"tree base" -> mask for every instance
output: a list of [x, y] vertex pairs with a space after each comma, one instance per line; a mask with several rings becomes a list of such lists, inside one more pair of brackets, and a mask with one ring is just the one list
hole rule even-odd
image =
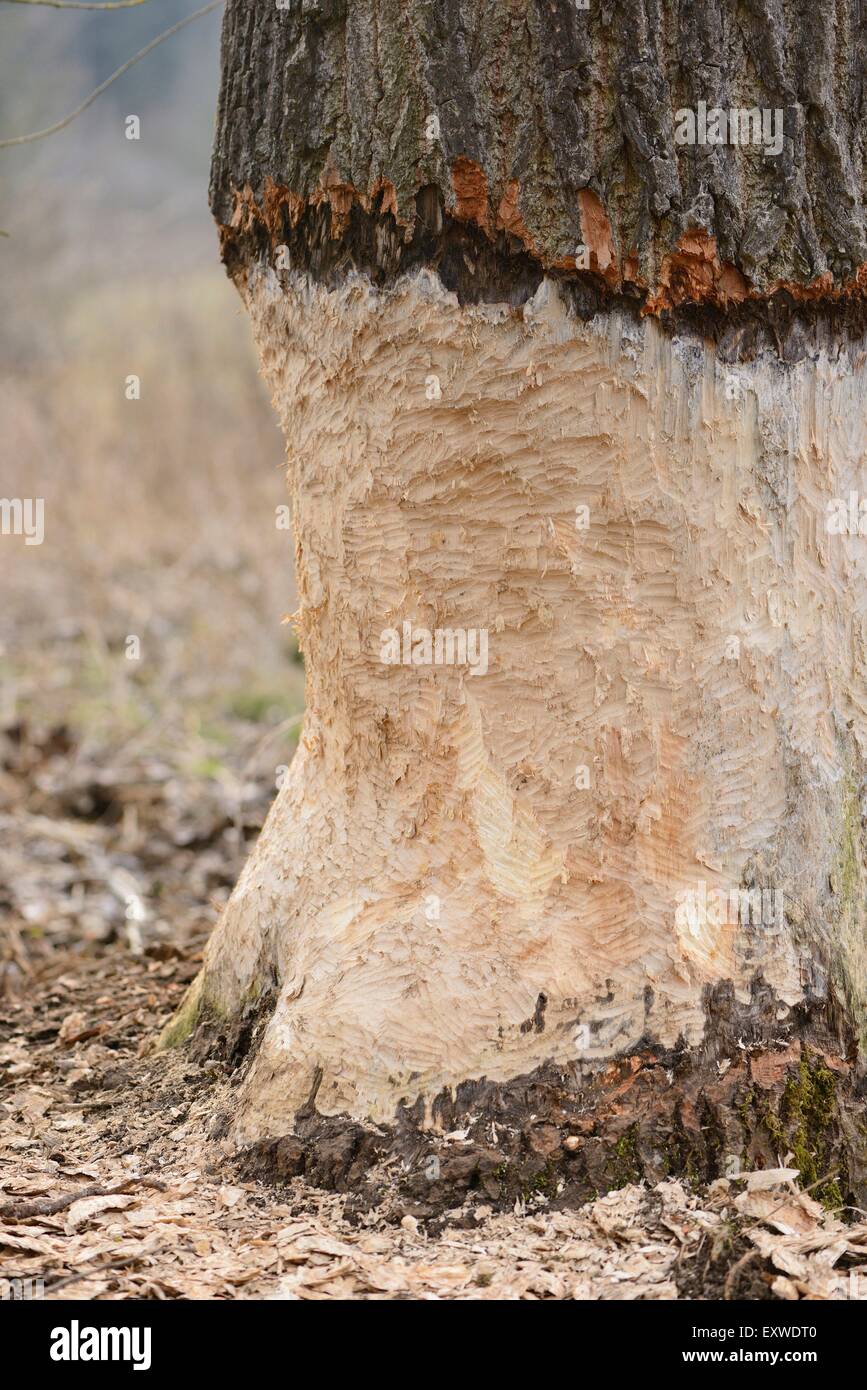
[[[422, 1103], [399, 1109], [393, 1126], [363, 1124], [346, 1115], [322, 1115], [316, 1108], [316, 1088], [295, 1117], [293, 1131], [242, 1147], [237, 1161], [244, 1176], [281, 1184], [300, 1176], [315, 1185], [347, 1194], [349, 1210], [359, 1213], [375, 1207], [394, 1220], [408, 1215], [430, 1222], [466, 1202], [506, 1209], [542, 1197], [552, 1209], [571, 1208], [627, 1184], [676, 1177], [698, 1184], [759, 1169], [792, 1165], [816, 1198], [833, 1209], [867, 1204], [867, 1100], [850, 1052], [829, 1030], [827, 1002], [786, 1010], [761, 978], [755, 978], [749, 1003], [739, 1003], [730, 985], [720, 985], [706, 994], [707, 1030], [701, 1048], [666, 1048], [649, 1040], [588, 1077], [579, 1066], [543, 1065], [509, 1082], [469, 1081], [438, 1096], [426, 1113]], [[217, 1057], [242, 1077], [252, 1064], [267, 1006], [227, 1028], [213, 1018], [200, 1020], [191, 1048], [196, 1060]], [[229, 1131], [228, 1115], [215, 1125], [215, 1138]]]

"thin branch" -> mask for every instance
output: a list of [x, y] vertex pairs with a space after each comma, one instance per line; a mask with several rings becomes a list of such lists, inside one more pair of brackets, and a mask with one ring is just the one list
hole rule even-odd
[[157, 1180], [146, 1177], [132, 1177], [118, 1184], [107, 1187], [94, 1185], [66, 1194], [59, 1198], [9, 1202], [0, 1207], [0, 1216], [7, 1220], [17, 1221], [37, 1216], [57, 1214], [82, 1198], [111, 1196], [129, 1192], [132, 1187], [141, 1185], [165, 1191], [165, 1184]]
[[[802, 1195], [807, 1195], [815, 1189], [839, 1176], [839, 1170], [833, 1170], [819, 1178], [805, 1188], [798, 1188], [792, 1183], [790, 1191], [780, 1204], [763, 1216], [757, 1217], [747, 1231], [755, 1229], [762, 1224], [767, 1222], [778, 1212], [788, 1205], [792, 1197], [798, 1197]], [[748, 1179], [750, 1173], [744, 1173], [737, 1176], [744, 1179]]]
[[64, 9], [115, 10], [137, 6], [148, 2], [148, 0], [0, 0], [1, 3], [40, 5]]
[[153, 1259], [166, 1253], [171, 1248], [167, 1245], [153, 1250], [143, 1249], [137, 1253], [102, 1263], [89, 1270], [80, 1270], [72, 1273], [47, 1286], [43, 1290], [43, 1296], [52, 1293], [75, 1282], [92, 1279], [103, 1274], [117, 1271], [146, 1259]]
[[723, 1299], [729, 1302], [738, 1275], [749, 1263], [761, 1257], [761, 1252], [757, 1247], [749, 1250], [732, 1265], [726, 1276], [723, 1292]]
[[129, 59], [101, 84], [73, 111], [61, 120], [46, 128], [29, 134], [0, 141], [0, 149], [19, 145], [42, 139], [63, 129], [86, 110], [104, 91], [135, 64], [147, 55], [157, 46], [194, 21], [222, 5], [224, 0], [210, 0], [210, 2], [165, 30]]

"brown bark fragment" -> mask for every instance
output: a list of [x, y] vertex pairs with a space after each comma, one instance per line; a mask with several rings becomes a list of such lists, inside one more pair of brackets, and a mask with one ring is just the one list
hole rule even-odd
[[591, 269], [602, 275], [608, 285], [615, 287], [619, 284], [620, 278], [610, 220], [603, 204], [597, 194], [589, 188], [583, 188], [578, 194], [583, 241], [589, 249], [591, 260]]
[[487, 233], [490, 224], [488, 183], [483, 170], [473, 161], [461, 155], [452, 165], [452, 186], [455, 200], [454, 214], [458, 220], [473, 222]]
[[681, 237], [676, 250], [663, 261], [658, 285], [648, 297], [643, 309], [643, 313], [658, 315], [664, 311], [685, 303], [698, 304], [711, 303], [724, 309], [742, 302], [749, 294], [748, 283], [734, 265], [720, 263], [716, 239], [703, 228], [695, 228]]
[[374, 185], [370, 198], [364, 208], [369, 211], [371, 207], [375, 206], [378, 199], [381, 215], [391, 215], [397, 222], [398, 216], [397, 191], [392, 183], [384, 178], [380, 178]]
[[497, 213], [496, 227], [517, 238], [531, 255], [537, 256], [536, 249], [520, 210], [520, 185], [517, 178], [509, 181], [501, 199]]
[[346, 230], [353, 201], [359, 197], [357, 190], [348, 182], [342, 178], [333, 166], [328, 165], [321, 175], [319, 188], [313, 193], [310, 199], [311, 205], [316, 206], [325, 203], [331, 208], [331, 236], [335, 239], [339, 238]]

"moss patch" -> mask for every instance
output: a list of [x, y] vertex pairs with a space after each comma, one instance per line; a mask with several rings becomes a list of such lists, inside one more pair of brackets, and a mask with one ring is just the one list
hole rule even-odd
[[[830, 1173], [833, 1166], [833, 1125], [836, 1107], [836, 1076], [819, 1057], [811, 1058], [806, 1047], [799, 1063], [797, 1076], [790, 1076], [786, 1083], [780, 1109], [780, 1113], [803, 1186], [811, 1186]], [[831, 1177], [814, 1189], [816, 1198], [829, 1207], [841, 1206], [843, 1200], [838, 1183]]]
[[613, 1175], [612, 1188], [619, 1189], [633, 1183], [641, 1181], [643, 1171], [638, 1152], [638, 1123], [631, 1125], [614, 1145]]
[[194, 1030], [202, 1008], [202, 997], [203, 975], [200, 973], [189, 988], [175, 1013], [162, 1031], [157, 1043], [157, 1050], [169, 1049], [181, 1044], [189, 1038]]
[[862, 841], [861, 808], [855, 778], [849, 775], [845, 782], [841, 805], [842, 831], [832, 882], [838, 904], [834, 951], [831, 959], [832, 976], [840, 997], [845, 1001], [845, 1011], [854, 1028], [861, 1051], [867, 1050], [867, 933], [865, 927], [863, 880], [864, 848]]

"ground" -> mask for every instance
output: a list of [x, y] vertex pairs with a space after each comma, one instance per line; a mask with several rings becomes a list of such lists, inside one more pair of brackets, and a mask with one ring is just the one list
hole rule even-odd
[[[360, 1210], [346, 1194], [313, 1188], [297, 1178], [278, 1188], [243, 1178], [243, 1167], [219, 1135], [236, 1076], [224, 1063], [198, 1063], [183, 1051], [155, 1055], [152, 1042], [197, 969], [207, 932], [266, 810], [271, 790], [261, 775], [232, 798], [233, 782], [184, 777], [174, 768], [107, 746], [84, 755], [71, 731], [14, 725], [3, 737], [4, 995], [0, 1006], [0, 1259], [5, 1281], [42, 1279], [46, 1298], [131, 1299], [499, 1299], [846, 1298], [867, 1296], [867, 1226], [858, 1213], [830, 1213], [797, 1188], [794, 1170], [776, 1170], [696, 1189], [677, 1181], [623, 1187], [575, 1211], [557, 1211], [542, 1192], [497, 1213], [475, 1192], [443, 1218], [427, 1224], [393, 1209]], [[449, 1138], [458, 1152], [464, 1136]]]

